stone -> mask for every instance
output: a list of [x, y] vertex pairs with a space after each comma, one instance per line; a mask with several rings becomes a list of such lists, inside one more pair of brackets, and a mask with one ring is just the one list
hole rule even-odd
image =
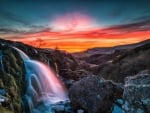
[[84, 110], [80, 109], [76, 111], [78, 112], [76, 113], [84, 113]]
[[71, 103], [72, 106], [74, 110], [82, 109], [86, 112], [91, 113], [107, 113], [111, 111], [115, 101], [119, 98], [121, 98], [123, 91], [123, 89], [117, 85], [118, 84], [111, 82], [113, 81], [106, 80], [97, 76], [88, 76], [90, 77], [86, 77], [76, 82], [70, 87], [69, 92], [69, 96]]
[[4, 85], [2, 79], [0, 79], [0, 88], [4, 88]]
[[143, 71], [139, 73], [135, 76], [127, 77], [125, 80], [125, 85], [123, 95], [124, 102], [122, 107], [123, 109], [122, 113], [150, 113], [150, 71]]
[[118, 99], [115, 103], [114, 107], [113, 108], [112, 113], [122, 113], [122, 108], [123, 100], [122, 99]]
[[51, 105], [51, 107], [53, 111], [53, 112], [58, 113], [74, 113], [74, 112], [71, 107], [70, 105], [70, 101], [61, 101], [63, 102], [58, 102], [54, 104]]
[[5, 89], [1, 89], [0, 87], [0, 95], [5, 95], [6, 93]]

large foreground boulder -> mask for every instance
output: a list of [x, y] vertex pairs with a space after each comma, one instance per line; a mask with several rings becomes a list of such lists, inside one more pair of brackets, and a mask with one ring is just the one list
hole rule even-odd
[[84, 78], [79, 81], [76, 82], [70, 87], [69, 92], [69, 97], [71, 101], [72, 106], [74, 110], [80, 109], [84, 109], [86, 112], [91, 113], [108, 113], [112, 110], [113, 104], [116, 100], [116, 99], [121, 97], [123, 92], [122, 88], [114, 83], [110, 81], [104, 80], [104, 79], [97, 76], [90, 76], [85, 78]]
[[145, 71], [140, 73], [135, 76], [131, 77], [127, 77], [125, 80], [125, 86], [123, 95], [124, 101], [124, 103], [122, 109], [123, 107], [123, 113], [150, 113], [150, 71]]

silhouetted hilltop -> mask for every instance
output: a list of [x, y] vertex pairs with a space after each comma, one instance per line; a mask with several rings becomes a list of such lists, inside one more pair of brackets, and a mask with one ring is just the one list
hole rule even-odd
[[144, 41], [132, 44], [122, 45], [120, 45], [112, 47], [99, 47], [91, 48], [87, 50], [82, 52], [78, 52], [73, 54], [75, 57], [80, 58], [88, 57], [95, 54], [111, 54], [116, 51], [120, 51], [129, 49], [133, 49], [133, 48], [147, 44], [149, 44], [150, 43], [150, 39], [146, 40], [144, 40]]
[[[95, 48], [88, 50], [84, 52], [79, 53], [75, 53], [74, 56], [81, 62], [85, 61], [84, 62], [84, 64], [86, 64], [86, 62], [89, 67], [93, 67], [91, 68], [89, 69], [95, 74], [101, 76], [105, 77], [103, 78], [111, 79], [118, 82], [123, 82], [123, 81], [126, 76], [133, 75], [137, 74], [138, 72], [146, 69], [150, 69], [150, 59], [149, 61], [150, 53], [150, 40], [146, 40], [138, 43], [128, 45], [118, 46], [106, 48]], [[94, 67], [90, 66], [90, 65], [94, 65]]]

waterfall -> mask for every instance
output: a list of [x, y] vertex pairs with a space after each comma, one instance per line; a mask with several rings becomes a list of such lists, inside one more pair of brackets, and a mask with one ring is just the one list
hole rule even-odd
[[[43, 113], [43, 111], [41, 111], [41, 106], [43, 107], [47, 106], [47, 112], [45, 113], [52, 113], [50, 109], [50, 105], [61, 101], [65, 101], [68, 100], [67, 92], [62, 83], [53, 71], [45, 64], [38, 61], [32, 60], [23, 52], [17, 48], [13, 47], [19, 53], [23, 60], [24, 61], [26, 73], [25, 72], [26, 86], [26, 93], [24, 97], [27, 105], [28, 103], [28, 110], [25, 110], [24, 113]], [[45, 109], [44, 107], [43, 109]]]

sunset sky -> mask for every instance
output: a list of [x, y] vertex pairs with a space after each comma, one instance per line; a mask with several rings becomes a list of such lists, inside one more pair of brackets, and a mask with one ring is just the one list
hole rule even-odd
[[57, 48], [71, 52], [76, 52], [85, 50], [89, 48], [96, 47], [106, 47], [125, 44], [133, 43], [148, 39], [150, 39], [150, 0], [0, 0], [0, 38], [16, 41], [20, 41], [37, 47], [46, 48]]

